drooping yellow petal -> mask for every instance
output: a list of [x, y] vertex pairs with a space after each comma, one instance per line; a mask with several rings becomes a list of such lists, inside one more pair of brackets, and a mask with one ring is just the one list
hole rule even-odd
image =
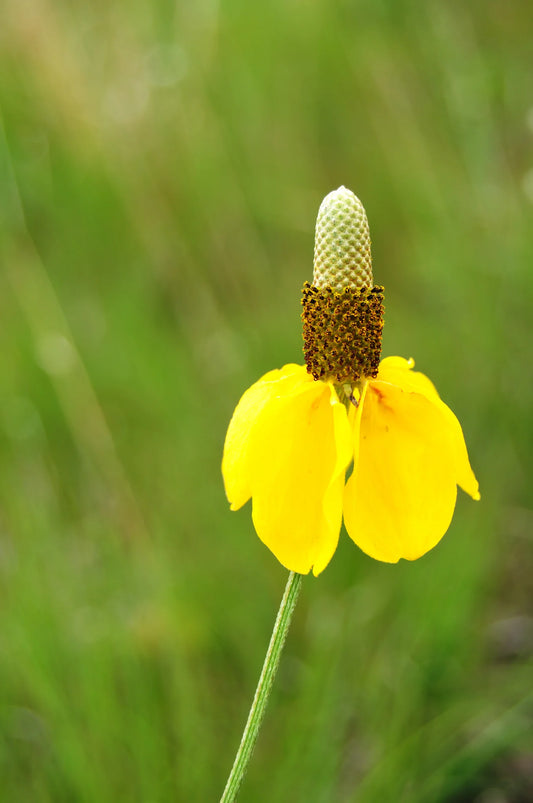
[[418, 558], [436, 545], [448, 528], [453, 514], [456, 498], [455, 454], [439, 406], [423, 394], [412, 392], [379, 380], [371, 380], [368, 385], [362, 411], [358, 463], [346, 486], [344, 500], [344, 519], [349, 535], [361, 549], [374, 558], [386, 562], [396, 562], [402, 557], [411, 560]]
[[253, 521], [259, 537], [287, 569], [307, 574], [312, 567], [315, 576], [324, 569], [336, 549], [341, 524], [344, 475], [352, 456], [351, 435], [345, 408], [339, 401], [331, 385], [312, 381], [270, 400], [253, 430], [249, 449], [250, 487], [253, 499]]
[[242, 396], [234, 412], [227, 431], [222, 462], [222, 471], [226, 494], [232, 510], [237, 510], [245, 504], [251, 496], [250, 473], [248, 458], [252, 431], [259, 421], [266, 404], [277, 396], [282, 396], [295, 386], [312, 383], [313, 379], [307, 373], [305, 367], [289, 364], [280, 369], [268, 372], [249, 388]]
[[360, 436], [361, 420], [364, 407], [364, 402], [368, 388], [368, 382], [365, 381], [360, 391], [356, 387], [352, 392], [357, 404], [350, 404], [348, 411], [348, 418], [351, 430], [353, 457], [353, 470], [355, 471], [358, 463]]
[[345, 472], [353, 457], [353, 452], [350, 429], [344, 405], [339, 402], [334, 391], [330, 388], [330, 403], [333, 414], [333, 447], [336, 453], [336, 458], [331, 475], [330, 482], [324, 494], [323, 504], [324, 526], [317, 542], [317, 549], [313, 562], [313, 575], [318, 576], [331, 560], [337, 546], [342, 520], [342, 508], [345, 479]]
[[407, 359], [396, 356], [390, 356], [383, 359], [380, 364], [377, 379], [392, 384], [396, 385], [405, 389], [422, 393], [436, 399], [440, 398], [436, 389], [432, 382], [425, 375], [420, 372], [412, 370], [414, 368], [415, 362], [413, 358]]
[[385, 358], [380, 364], [377, 380], [389, 383], [408, 391], [420, 393], [437, 406], [443, 417], [443, 423], [454, 452], [455, 478], [458, 485], [475, 500], [480, 500], [479, 486], [470, 465], [461, 425], [454, 413], [440, 398], [436, 389], [433, 384], [424, 374], [412, 370], [415, 361], [394, 356]]

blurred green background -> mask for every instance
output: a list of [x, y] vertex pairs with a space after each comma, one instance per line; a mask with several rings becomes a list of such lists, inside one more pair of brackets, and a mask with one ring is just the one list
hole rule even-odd
[[515, 803], [533, 800], [532, 677], [533, 385], [531, 380], [533, 275], [533, 98], [531, 91], [533, 6], [520, 0], [416, 3], [409, 0], [218, 2], [4, 0], [0, 33], [0, 327], [0, 799], [9, 803], [218, 801], [238, 743], [287, 574], [254, 535], [249, 509], [230, 514], [223, 492], [219, 464], [227, 423], [240, 394], [265, 371], [301, 359], [300, 288], [312, 271], [314, 220], [323, 195], [343, 183], [362, 197], [370, 220], [376, 281], [387, 285], [384, 354], [413, 356], [460, 418], [483, 495], [478, 505], [461, 494], [451, 529], [438, 548], [414, 564], [380, 565], [358, 551], [343, 532], [334, 560], [319, 579], [306, 578], [268, 713], [240, 799], [244, 801]]

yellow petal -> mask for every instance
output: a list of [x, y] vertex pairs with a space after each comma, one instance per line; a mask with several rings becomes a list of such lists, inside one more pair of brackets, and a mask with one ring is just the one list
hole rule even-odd
[[411, 357], [409, 360], [396, 356], [390, 356], [382, 360], [380, 364], [377, 379], [403, 388], [404, 389], [419, 392], [436, 399], [440, 398], [435, 387], [428, 377], [421, 373], [413, 370], [415, 363]]
[[424, 395], [408, 391], [379, 380], [369, 381], [362, 411], [358, 463], [346, 486], [344, 501], [344, 519], [349, 535], [362, 550], [376, 559], [387, 562], [396, 562], [402, 557], [411, 560], [418, 558], [438, 543], [450, 524], [456, 500], [455, 456], [439, 406]]
[[248, 459], [251, 434], [268, 402], [277, 396], [285, 394], [294, 386], [313, 383], [313, 379], [303, 366], [289, 364], [278, 370], [269, 371], [243, 394], [235, 410], [229, 425], [225, 441], [222, 465], [222, 470], [226, 494], [232, 510], [237, 510], [248, 501], [251, 495], [249, 463]]
[[355, 394], [357, 399], [357, 406], [351, 405], [349, 409], [349, 420], [352, 430], [352, 440], [353, 458], [354, 466], [353, 471], [355, 471], [358, 464], [360, 437], [361, 422], [365, 399], [368, 388], [368, 382], [365, 382], [360, 393]]
[[249, 452], [250, 484], [253, 500], [253, 521], [259, 537], [287, 569], [306, 574], [312, 567], [315, 575], [324, 569], [336, 549], [341, 524], [344, 475], [352, 456], [351, 435], [346, 412], [331, 386], [322, 382], [311, 382], [270, 400], [253, 430]]
[[353, 449], [349, 423], [344, 405], [340, 403], [332, 388], [330, 402], [333, 414], [333, 447], [336, 453], [336, 457], [331, 474], [330, 482], [324, 494], [322, 509], [324, 517], [324, 526], [321, 534], [317, 541], [318, 548], [313, 561], [313, 575], [318, 576], [331, 560], [337, 546], [342, 520], [342, 508], [345, 479], [345, 472], [353, 457]]
[[441, 400], [433, 384], [424, 374], [411, 370], [414, 366], [414, 360], [406, 360], [400, 357], [386, 357], [380, 364], [377, 380], [389, 383], [408, 391], [420, 393], [437, 406], [443, 417], [443, 423], [454, 452], [455, 478], [458, 485], [475, 500], [480, 500], [479, 486], [469, 462], [468, 455], [461, 426], [457, 418], [450, 408]]

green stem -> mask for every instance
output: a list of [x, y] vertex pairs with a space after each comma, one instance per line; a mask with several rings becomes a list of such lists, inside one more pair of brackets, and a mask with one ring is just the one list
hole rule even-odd
[[288, 631], [300, 589], [303, 575], [291, 571], [288, 578], [255, 694], [238, 751], [223, 794], [220, 803], [233, 803], [237, 794], [242, 781], [256, 741], [280, 659], [281, 654]]

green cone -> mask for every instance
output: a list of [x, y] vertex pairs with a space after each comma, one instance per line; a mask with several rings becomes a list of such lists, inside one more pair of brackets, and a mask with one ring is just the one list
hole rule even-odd
[[373, 287], [373, 281], [370, 236], [368, 222], [363, 205], [353, 192], [342, 186], [327, 195], [321, 203], [316, 223], [314, 261], [313, 284], [318, 287], [331, 286], [337, 293], [347, 287], [354, 288]]

